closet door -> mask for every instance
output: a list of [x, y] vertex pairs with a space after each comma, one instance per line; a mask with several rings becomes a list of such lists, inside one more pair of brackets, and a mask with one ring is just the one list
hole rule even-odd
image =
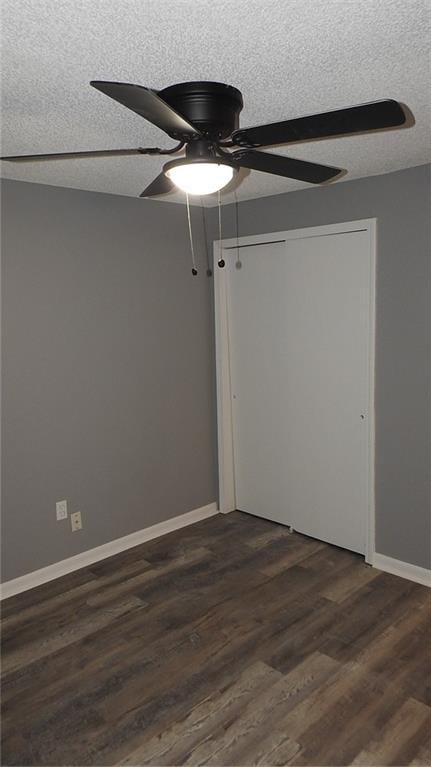
[[370, 278], [371, 262], [368, 231], [354, 232], [289, 239], [282, 242], [240, 248], [241, 269], [235, 264], [236, 256], [227, 259], [227, 297], [232, 405], [234, 468], [236, 503], [238, 509], [292, 526], [299, 532], [360, 553], [365, 553], [369, 482], [369, 449], [368, 408], [370, 385]]

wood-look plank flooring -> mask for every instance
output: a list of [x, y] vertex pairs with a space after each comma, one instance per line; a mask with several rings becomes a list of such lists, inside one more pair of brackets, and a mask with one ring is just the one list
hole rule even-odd
[[3, 602], [2, 765], [339, 765], [431, 765], [431, 589], [368, 567], [357, 555], [299, 535], [273, 523], [238, 512], [216, 516], [140, 546]]

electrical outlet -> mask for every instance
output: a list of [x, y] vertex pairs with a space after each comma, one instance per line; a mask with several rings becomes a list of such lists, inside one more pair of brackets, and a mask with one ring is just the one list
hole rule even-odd
[[66, 519], [68, 515], [67, 506], [67, 500], [64, 500], [56, 502], [56, 518], [57, 520], [61, 520]]
[[72, 533], [79, 530], [82, 529], [82, 522], [81, 513], [82, 512], [79, 511], [75, 512], [70, 515]]

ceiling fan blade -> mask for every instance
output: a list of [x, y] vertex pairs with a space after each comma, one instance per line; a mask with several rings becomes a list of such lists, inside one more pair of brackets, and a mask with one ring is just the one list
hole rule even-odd
[[231, 155], [235, 163], [242, 167], [291, 178], [298, 180], [316, 184], [322, 183], [329, 180], [342, 173], [341, 169], [329, 166], [322, 165], [289, 157], [251, 150], [241, 150]]
[[232, 138], [233, 143], [240, 146], [264, 147], [272, 145], [328, 138], [402, 126], [406, 121], [406, 115], [401, 105], [396, 100], [381, 100], [334, 111], [311, 115], [271, 124], [237, 130], [233, 133]]
[[29, 155], [7, 156], [0, 158], [2, 161], [19, 162], [26, 162], [59, 160], [102, 157], [131, 156], [146, 153], [138, 148], [136, 149], [125, 149], [103, 150], [86, 151], [43, 154]]
[[123, 83], [99, 81], [91, 81], [90, 85], [146, 119], [174, 138], [185, 141], [189, 140], [193, 137], [202, 135], [199, 130], [190, 123], [170, 106], [154, 91], [139, 85]]
[[141, 198], [145, 198], [167, 194], [173, 190], [175, 186], [171, 180], [162, 172], [152, 181], [140, 195]]

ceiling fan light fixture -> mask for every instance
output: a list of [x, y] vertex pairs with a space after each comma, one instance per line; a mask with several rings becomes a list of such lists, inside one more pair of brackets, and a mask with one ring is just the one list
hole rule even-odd
[[222, 189], [232, 180], [234, 173], [234, 168], [230, 165], [221, 162], [208, 160], [202, 161], [179, 160], [166, 165], [164, 169], [165, 175], [181, 190], [190, 195], [197, 195], [202, 196], [214, 193]]

